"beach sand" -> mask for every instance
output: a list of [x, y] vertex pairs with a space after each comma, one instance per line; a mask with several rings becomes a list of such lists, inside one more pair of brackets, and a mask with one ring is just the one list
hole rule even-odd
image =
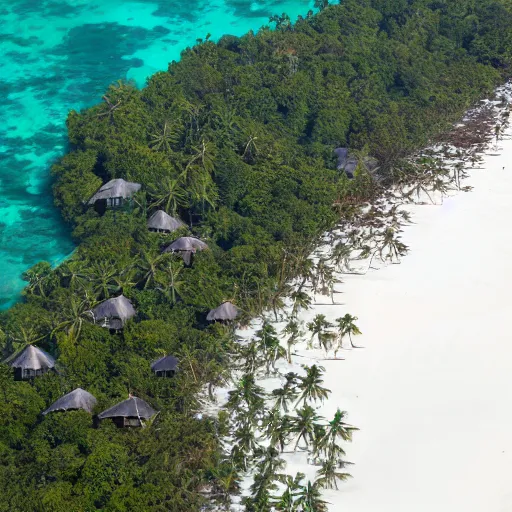
[[[338, 408], [348, 412], [347, 422], [361, 429], [353, 434], [353, 443], [345, 443], [346, 460], [355, 464], [345, 468], [354, 478], [339, 484], [339, 491], [323, 490], [323, 496], [333, 512], [512, 512], [512, 489], [509, 476], [512, 472], [512, 336], [508, 331], [509, 312], [512, 307], [512, 237], [509, 228], [512, 216], [512, 128], [508, 128], [498, 147], [489, 147], [478, 167], [468, 171], [469, 177], [461, 184], [474, 189], [446, 197], [436, 205], [404, 205], [413, 222], [403, 228], [402, 241], [409, 246], [409, 252], [400, 262], [361, 274], [342, 274], [333, 306], [329, 297], [316, 296], [317, 305], [298, 314], [304, 324], [323, 313], [331, 323], [347, 313], [356, 316], [362, 335], [354, 338], [357, 349], [344, 348], [337, 355], [345, 360], [326, 359], [321, 349], [306, 350], [306, 340], [296, 346], [292, 365], [280, 360], [277, 366], [281, 375], [289, 371], [303, 372], [301, 365], [317, 364], [325, 368], [324, 386], [333, 391], [327, 401], [318, 407], [319, 414], [329, 421]], [[293, 442], [283, 453], [287, 474], [304, 473], [313, 482], [319, 467], [307, 464], [307, 452], [286, 453], [293, 448]], [[258, 383], [268, 392], [282, 385], [279, 378], [258, 378]], [[261, 324], [261, 320], [253, 322], [250, 329], [237, 332], [248, 341]], [[268, 318], [280, 332], [286, 322], [274, 323], [269, 312]], [[246, 477], [243, 486], [246, 495], [251, 479]], [[219, 390], [223, 402], [228, 390]]]
[[[371, 512], [473, 511], [484, 512], [512, 510], [512, 355], [512, 337], [509, 330], [512, 274], [512, 237], [509, 226], [512, 214], [512, 140], [500, 141], [500, 156], [486, 155], [481, 169], [471, 171], [470, 178], [463, 184], [473, 186], [475, 190], [448, 198], [440, 206], [411, 206], [413, 224], [404, 229], [403, 240], [411, 249], [400, 265], [391, 265], [363, 276], [346, 274], [338, 287], [343, 293], [336, 298], [343, 306], [318, 306], [302, 315], [306, 321], [322, 312], [331, 320], [348, 312], [359, 317], [358, 325], [364, 334], [354, 341], [365, 348], [344, 351], [339, 354], [347, 360], [320, 362], [326, 369], [325, 384], [333, 393], [320, 410], [329, 419], [338, 407], [349, 412], [349, 422], [361, 428], [347, 448], [347, 459], [356, 464], [348, 469], [354, 478], [340, 485], [340, 491], [325, 491], [330, 511]], [[295, 473], [290, 464], [286, 472]]]

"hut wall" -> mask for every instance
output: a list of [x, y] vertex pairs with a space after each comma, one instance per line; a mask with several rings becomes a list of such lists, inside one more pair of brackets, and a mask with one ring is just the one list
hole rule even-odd
[[115, 417], [111, 419], [118, 428], [135, 427], [141, 427], [142, 425], [141, 419], [140, 421], [138, 417]]
[[166, 371], [156, 371], [155, 373], [157, 377], [162, 377], [167, 378], [174, 377], [175, 375], [175, 370], [168, 370]]
[[111, 198], [107, 198], [107, 207], [118, 207], [122, 205], [123, 203], [123, 198], [121, 197], [115, 197]]
[[43, 375], [48, 372], [48, 369], [41, 369], [35, 370], [29, 369], [15, 368], [14, 375], [14, 379], [18, 381], [23, 380], [29, 380]]

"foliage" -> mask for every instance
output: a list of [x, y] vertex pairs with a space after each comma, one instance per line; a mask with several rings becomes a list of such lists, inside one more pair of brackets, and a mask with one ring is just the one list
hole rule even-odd
[[[512, 61], [511, 12], [501, 0], [422, 1], [344, 0], [341, 6], [318, 0], [319, 14], [302, 17], [293, 25], [286, 14], [272, 18], [276, 31], [266, 27], [239, 38], [226, 35], [217, 43], [207, 40], [183, 52], [180, 62], [171, 62], [168, 71], [154, 74], [142, 90], [121, 81], [109, 87], [100, 104], [68, 116], [70, 150], [53, 168], [55, 202], [80, 245], [71, 258], [56, 270], [43, 261], [25, 273], [24, 301], [0, 316], [0, 348], [4, 357], [28, 343], [35, 343], [58, 357], [60, 375], [48, 374], [31, 382], [15, 382], [7, 367], [0, 368], [0, 399], [5, 413], [0, 421], [0, 512], [22, 510], [154, 510], [187, 511], [202, 509], [204, 486], [210, 485], [224, 505], [228, 493], [238, 490], [238, 469], [222, 455], [213, 419], [195, 420], [201, 392], [222, 384], [229, 376], [228, 360], [233, 351], [230, 335], [206, 323], [206, 312], [232, 296], [249, 317], [270, 307], [277, 318], [294, 277], [301, 283], [293, 299], [295, 313], [312, 303], [304, 289], [312, 274], [311, 250], [320, 235], [340, 218], [333, 204], [367, 201], [376, 187], [372, 176], [359, 168], [353, 181], [337, 172], [333, 147], [345, 145], [378, 157], [384, 178], [394, 161], [445, 129], [462, 111], [506, 77]], [[40, 412], [57, 398], [80, 385], [98, 397], [98, 411], [134, 393], [161, 412], [154, 423], [145, 429], [121, 430], [105, 421], [96, 429], [85, 412], [39, 416]], [[300, 400], [304, 402], [296, 418], [287, 418], [282, 430], [269, 429], [273, 446], [281, 448], [288, 434], [295, 433], [298, 442], [323, 449], [322, 442], [342, 435], [345, 426], [314, 428], [319, 419], [309, 404], [328, 395], [317, 368], [300, 379]], [[272, 371], [276, 359], [287, 356], [266, 327], [248, 349], [246, 375], [230, 399], [235, 409], [244, 404], [263, 423], [262, 392], [251, 378], [257, 370]], [[174, 236], [147, 232], [146, 218], [159, 207], [186, 220], [192, 234], [207, 239], [210, 250], [196, 254], [192, 266], [185, 266], [180, 258], [160, 254]], [[139, 315], [115, 335], [90, 322], [87, 311], [100, 301], [122, 293], [132, 301]], [[102, 183], [115, 177], [140, 182], [144, 187], [126, 207], [100, 215], [85, 204]], [[292, 499], [303, 510], [325, 510], [317, 483], [300, 488], [290, 481], [281, 509]], [[241, 461], [259, 449], [252, 424], [242, 415], [233, 443]], [[157, 379], [151, 374], [150, 361], [170, 352], [181, 360], [176, 379]], [[250, 505], [264, 510], [273, 499], [274, 481], [264, 465]], [[379, 251], [382, 258], [397, 259], [405, 248], [394, 231], [388, 232]], [[329, 324], [317, 317], [308, 328], [324, 347], [333, 343]], [[274, 394], [277, 415], [286, 412], [297, 396], [289, 389]], [[322, 261], [321, 278], [313, 283], [315, 290], [334, 292], [333, 274]], [[335, 485], [340, 478], [332, 462], [322, 472], [325, 485]], [[339, 338], [359, 334], [352, 317], [339, 326]], [[289, 325], [289, 351], [301, 334], [298, 325]], [[346, 266], [347, 249], [338, 248], [335, 265]]]

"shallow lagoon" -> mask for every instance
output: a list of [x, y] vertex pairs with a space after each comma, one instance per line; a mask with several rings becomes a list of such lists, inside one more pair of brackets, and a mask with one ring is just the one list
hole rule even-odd
[[69, 230], [61, 221], [58, 212], [53, 206], [49, 173], [50, 164], [66, 150], [65, 120], [69, 109], [79, 109], [98, 102], [109, 84], [120, 78], [133, 79], [141, 87], [145, 79], [156, 71], [166, 69], [168, 62], [179, 57], [181, 51], [209, 33], [215, 39], [224, 34], [239, 35], [268, 23], [269, 16], [285, 12], [294, 20], [298, 14], [305, 14], [310, 7], [310, 0], [294, 0], [252, 2], [245, 0], [188, 0], [121, 2], [117, 0], [0, 0], [0, 88], [4, 105], [0, 112], [0, 308], [8, 307], [17, 300], [23, 285], [22, 272], [42, 259], [56, 264], [73, 251]]

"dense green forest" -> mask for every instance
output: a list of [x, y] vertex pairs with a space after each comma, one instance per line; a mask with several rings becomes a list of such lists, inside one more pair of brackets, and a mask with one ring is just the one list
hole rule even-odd
[[[236, 488], [238, 469], [221, 449], [217, 438], [226, 428], [225, 417], [196, 419], [199, 391], [223, 384], [229, 376], [229, 360], [235, 346], [229, 329], [206, 322], [207, 311], [230, 299], [243, 311], [243, 320], [282, 306], [289, 279], [306, 274], [308, 258], [319, 236], [350, 211], [350, 206], [370, 199], [376, 188], [374, 177], [360, 167], [351, 181], [336, 169], [335, 147], [349, 147], [356, 156], [371, 155], [379, 160], [379, 185], [391, 184], [400, 159], [447, 129], [471, 104], [509, 77], [512, 60], [512, 15], [506, 2], [495, 0], [348, 0], [330, 6], [323, 0], [319, 12], [291, 23], [287, 15], [275, 16], [268, 27], [239, 38], [227, 35], [216, 43], [207, 39], [184, 51], [179, 61], [151, 77], [142, 91], [123, 81], [109, 87], [98, 106], [68, 115], [70, 151], [53, 166], [55, 200], [79, 244], [73, 256], [56, 270], [44, 261], [28, 271], [24, 300], [0, 316], [0, 349], [4, 357], [32, 342], [57, 357], [58, 369], [30, 382], [14, 381], [11, 367], [0, 365], [0, 511], [199, 511], [204, 501], [201, 491], [208, 483], [222, 495]], [[93, 419], [85, 411], [40, 415], [53, 401], [79, 386], [98, 398], [97, 413], [133, 393], [161, 412], [151, 425], [143, 429], [118, 429], [108, 420], [93, 428]], [[85, 203], [105, 181], [119, 177], [142, 184], [142, 189], [126, 207], [100, 215]], [[88, 311], [102, 300], [122, 294], [131, 300], [138, 313], [119, 334], [91, 323]], [[206, 241], [210, 249], [196, 254], [192, 266], [186, 266], [179, 257], [162, 253], [162, 248], [187, 231]], [[147, 231], [147, 217], [158, 208], [183, 219], [189, 227], [167, 236]], [[180, 359], [180, 370], [174, 379], [156, 379], [150, 370], [150, 362], [169, 352]]]

